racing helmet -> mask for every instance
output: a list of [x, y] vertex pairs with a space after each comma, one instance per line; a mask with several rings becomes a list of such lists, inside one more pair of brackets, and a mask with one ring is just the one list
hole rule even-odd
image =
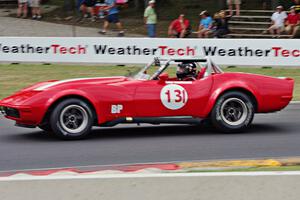
[[182, 80], [188, 77], [196, 77], [197, 71], [197, 69], [195, 63], [180, 63], [182, 64], [178, 64], [177, 70], [176, 74], [178, 79], [181, 80]]

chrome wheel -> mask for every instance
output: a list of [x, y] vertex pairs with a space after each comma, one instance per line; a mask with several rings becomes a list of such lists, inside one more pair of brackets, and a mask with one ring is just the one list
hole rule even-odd
[[237, 91], [229, 91], [220, 96], [216, 102], [215, 106], [211, 112], [210, 118], [214, 127], [223, 132], [230, 133], [235, 133], [240, 132], [246, 129], [251, 123], [253, 119], [255, 111], [254, 102], [249, 96], [244, 93]]
[[229, 125], [233, 126], [237, 126], [244, 123], [247, 118], [248, 114], [248, 111], [247, 106], [245, 102], [238, 98], [229, 98], [224, 101], [221, 106], [221, 117], [223, 121]]
[[64, 135], [71, 134], [76, 134], [81, 132], [87, 127], [89, 119], [88, 121], [88, 117], [89, 118], [87, 111], [82, 107], [78, 105], [69, 105], [62, 110], [60, 115], [59, 118], [59, 122], [61, 126], [65, 131]]

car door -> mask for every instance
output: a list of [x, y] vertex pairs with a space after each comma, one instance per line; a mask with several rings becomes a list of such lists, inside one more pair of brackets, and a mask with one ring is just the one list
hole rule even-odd
[[207, 102], [212, 84], [212, 77], [207, 77], [200, 80], [190, 81], [164, 81], [156, 80], [144, 81], [140, 83], [137, 87], [134, 98], [135, 105], [135, 109], [138, 117], [152, 117], [175, 116], [200, 116]]

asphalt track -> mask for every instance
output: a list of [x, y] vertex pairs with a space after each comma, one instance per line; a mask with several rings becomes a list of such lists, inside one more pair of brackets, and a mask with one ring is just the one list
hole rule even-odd
[[247, 132], [238, 134], [225, 134], [219, 133], [208, 127], [180, 126], [144, 126], [138, 127], [134, 125], [124, 125], [113, 128], [95, 128], [90, 138], [86, 140], [78, 141], [61, 141], [48, 136], [38, 129], [27, 129], [14, 127], [12, 122], [0, 116], [0, 171], [11, 170], [70, 167], [77, 166], [123, 164], [198, 160], [227, 159], [279, 157], [288, 156], [300, 156], [300, 104], [293, 104], [282, 111], [277, 113], [256, 115], [253, 125]]

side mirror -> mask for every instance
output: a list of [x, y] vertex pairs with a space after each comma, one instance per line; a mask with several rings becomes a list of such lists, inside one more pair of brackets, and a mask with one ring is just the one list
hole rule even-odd
[[163, 82], [163, 83], [169, 79], [169, 75], [167, 73], [164, 73], [160, 74], [158, 78], [159, 80], [159, 82]]

